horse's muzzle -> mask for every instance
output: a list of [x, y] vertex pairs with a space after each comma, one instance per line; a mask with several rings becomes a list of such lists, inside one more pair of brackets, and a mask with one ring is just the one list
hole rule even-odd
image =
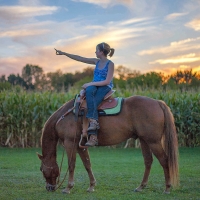
[[56, 185], [52, 185], [48, 183], [46, 185], [46, 190], [50, 192], [51, 192], [55, 191]]

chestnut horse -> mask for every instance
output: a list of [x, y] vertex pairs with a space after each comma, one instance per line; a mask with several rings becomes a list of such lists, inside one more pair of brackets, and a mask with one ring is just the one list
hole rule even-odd
[[[134, 96], [124, 99], [123, 106], [120, 113], [114, 116], [103, 116], [99, 117], [100, 128], [98, 132], [98, 146], [106, 146], [115, 145], [124, 141], [130, 138], [138, 138], [140, 142], [142, 152], [144, 159], [145, 169], [143, 178], [141, 184], [134, 191], [141, 191], [147, 184], [153, 160], [152, 153], [154, 154], [159, 161], [164, 171], [165, 181], [165, 194], [170, 192], [171, 185], [175, 187], [179, 185], [178, 170], [178, 149], [176, 129], [173, 116], [168, 106], [162, 101], [140, 96]], [[56, 180], [59, 175], [59, 168], [56, 161], [57, 151], [57, 144], [59, 139], [62, 141], [68, 157], [68, 166], [69, 174], [67, 187], [62, 191], [69, 194], [74, 185], [74, 172], [77, 152], [79, 154], [85, 167], [89, 175], [90, 183], [88, 190], [89, 192], [94, 191], [96, 181], [92, 171], [88, 149], [79, 148], [79, 143], [82, 131], [82, 122], [80, 118], [76, 122], [74, 113], [70, 112], [57, 124], [58, 119], [73, 107], [74, 103], [74, 99], [66, 103], [51, 116], [45, 124], [41, 140], [42, 144], [42, 155], [37, 154], [41, 161], [41, 170], [46, 181], [46, 189], [49, 191], [54, 191], [56, 187]]]

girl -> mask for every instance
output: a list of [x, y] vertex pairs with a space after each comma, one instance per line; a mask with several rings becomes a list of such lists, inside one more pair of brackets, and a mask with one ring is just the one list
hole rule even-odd
[[[98, 58], [87, 58], [63, 52], [59, 50], [56, 50], [56, 55], [64, 55], [68, 57], [77, 61], [84, 62], [84, 63], [96, 65], [95, 69], [94, 70], [94, 74], [93, 81], [88, 83], [85, 83], [81, 88], [85, 89], [87, 105], [87, 109], [88, 109], [86, 117], [89, 121], [89, 126], [88, 131], [96, 132], [95, 130], [99, 129], [98, 116], [98, 111], [97, 109], [100, 104], [104, 98], [105, 95], [112, 89], [113, 85], [114, 64], [112, 61], [108, 60], [107, 55], [111, 57], [114, 53], [114, 49], [109, 46], [108, 44], [103, 42], [103, 43], [98, 44], [96, 47], [96, 57]], [[91, 134], [89, 140], [85, 145], [88, 146], [94, 146], [98, 144], [97, 135], [95, 134]]]

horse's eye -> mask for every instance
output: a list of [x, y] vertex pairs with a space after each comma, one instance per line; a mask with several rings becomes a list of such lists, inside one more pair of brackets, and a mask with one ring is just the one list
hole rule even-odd
[[40, 167], [40, 171], [43, 172], [42, 167]]

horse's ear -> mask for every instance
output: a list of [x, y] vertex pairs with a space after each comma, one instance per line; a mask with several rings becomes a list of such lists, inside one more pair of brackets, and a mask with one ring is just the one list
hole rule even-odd
[[42, 154], [41, 156], [37, 151], [36, 154], [37, 154], [39, 159], [42, 160], [43, 158]]

